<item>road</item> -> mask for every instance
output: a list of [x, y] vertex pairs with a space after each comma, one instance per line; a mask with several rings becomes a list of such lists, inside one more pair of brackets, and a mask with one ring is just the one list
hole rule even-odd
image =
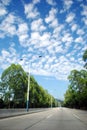
[[87, 130], [87, 111], [81, 111], [77, 110], [79, 111], [73, 109], [63, 108], [53, 108], [42, 112], [34, 113], [26, 115], [18, 116], [17, 117], [13, 117], [2, 119], [0, 121], [0, 130]]

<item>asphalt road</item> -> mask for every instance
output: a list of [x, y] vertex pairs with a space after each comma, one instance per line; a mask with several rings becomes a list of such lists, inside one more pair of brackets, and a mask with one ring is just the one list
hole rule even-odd
[[2, 119], [0, 121], [0, 130], [87, 130], [87, 111], [79, 111], [66, 108], [51, 108], [53, 109], [49, 109], [46, 111], [25, 115], [14, 117]]

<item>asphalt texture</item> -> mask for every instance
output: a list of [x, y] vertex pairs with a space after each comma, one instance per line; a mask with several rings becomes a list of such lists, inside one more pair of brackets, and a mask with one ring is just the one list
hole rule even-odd
[[24, 115], [7, 118], [1, 119], [0, 122], [0, 130], [87, 130], [87, 111], [81, 111], [72, 109], [64, 108], [51, 108], [53, 109], [49, 109], [45, 111], [40, 112]]

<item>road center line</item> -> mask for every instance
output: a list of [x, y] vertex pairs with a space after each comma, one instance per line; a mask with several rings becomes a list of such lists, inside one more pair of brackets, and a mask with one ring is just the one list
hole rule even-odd
[[47, 116], [47, 119], [52, 117], [54, 115], [50, 114], [52, 115]]
[[73, 116], [80, 120], [80, 118], [75, 114], [73, 114]]

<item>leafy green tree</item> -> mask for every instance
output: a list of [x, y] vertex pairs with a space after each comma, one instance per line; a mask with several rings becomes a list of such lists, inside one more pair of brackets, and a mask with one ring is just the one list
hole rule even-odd
[[0, 98], [0, 108], [4, 108], [4, 102], [2, 98]]
[[17, 65], [13, 64], [5, 70], [2, 74], [1, 79], [1, 85], [5, 91], [4, 97], [5, 96], [4, 100], [6, 101], [7, 98], [9, 103], [11, 98], [14, 102], [14, 105], [18, 105], [22, 107], [23, 104], [25, 104], [25, 95], [27, 88], [27, 75], [24, 71], [20, 65]]
[[49, 101], [51, 101], [50, 96], [50, 95], [47, 90], [44, 90], [42, 86], [38, 85], [38, 84], [35, 80], [33, 76], [31, 76], [30, 79], [30, 107], [50, 107], [51, 102]]
[[39, 101], [39, 86], [37, 82], [36, 81], [32, 75], [30, 78], [30, 93], [29, 91], [30, 95], [30, 99], [29, 97], [30, 101], [30, 107], [38, 107]]
[[[86, 108], [87, 110], [87, 72], [86, 70], [82, 70], [78, 71], [79, 70], [72, 70], [69, 76], [68, 77], [70, 84], [67, 91], [66, 90], [64, 104], [66, 106], [73, 107]], [[83, 55], [83, 59], [86, 63], [84, 67], [87, 69], [87, 50], [86, 50]]]
[[[0, 89], [1, 89], [5, 90], [3, 92], [3, 100], [5, 104], [6, 108], [7, 106], [8, 108], [13, 106], [14, 107], [26, 107], [27, 88], [28, 84], [28, 76], [27, 74], [20, 65], [17, 65], [13, 64], [5, 70], [2, 74], [1, 76]], [[50, 97], [51, 95], [45, 90], [44, 90], [42, 86], [39, 86], [39, 85], [36, 80], [35, 80], [33, 76], [30, 76], [30, 80], [29, 93], [29, 107], [50, 107], [51, 102]], [[54, 97], [52, 97], [53, 103], [53, 105], [55, 101]]]
[[76, 107], [77, 103], [76, 94], [75, 90], [73, 89], [71, 85], [68, 87], [68, 89], [65, 94], [64, 97], [65, 95], [65, 101], [64, 102], [65, 106], [72, 107]]
[[83, 61], [85, 61], [86, 62], [84, 66], [87, 70], [87, 49], [86, 49], [83, 55]]
[[67, 91], [66, 90], [65, 97], [65, 102], [64, 100], [65, 106], [66, 106], [78, 108], [87, 108], [87, 102], [86, 104], [87, 96], [87, 71], [83, 70], [80, 71], [74, 70], [73, 69], [68, 77], [70, 84]]

